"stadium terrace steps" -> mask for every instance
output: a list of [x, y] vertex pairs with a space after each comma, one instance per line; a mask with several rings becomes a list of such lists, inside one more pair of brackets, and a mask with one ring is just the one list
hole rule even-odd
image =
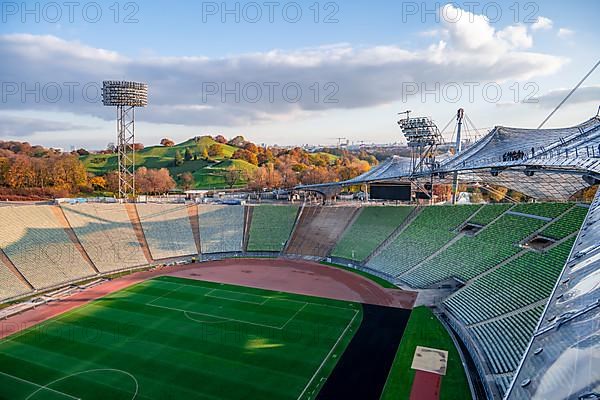
[[145, 234], [141, 224], [140, 217], [137, 210], [136, 205], [131, 203], [126, 203], [125, 207], [134, 232], [137, 239], [139, 243], [147, 263], [151, 263], [153, 260]]
[[179, 257], [190, 255], [198, 254], [193, 233], [188, 214], [188, 207], [184, 204], [167, 204], [148, 203], [136, 205], [141, 224], [152, 258], [156, 260]]
[[35, 289], [42, 289], [49, 288], [94, 275], [94, 271], [82, 256], [56, 219], [52, 210], [53, 206], [38, 205], [34, 206], [0, 207], [0, 220], [4, 223], [0, 224], [0, 247], [18, 270]]
[[577, 232], [581, 227], [589, 210], [587, 207], [575, 206], [562, 215], [561, 217], [557, 219], [545, 229], [541, 233], [541, 235], [554, 239], [561, 239], [568, 236], [573, 233]]
[[189, 221], [192, 231], [196, 248], [195, 254], [201, 254], [201, 242], [199, 226], [198, 208], [195, 204], [193, 205], [186, 205], [188, 216]]
[[63, 209], [59, 207], [53, 207], [52, 210], [54, 215], [58, 222], [63, 228], [71, 241], [75, 246], [79, 252], [86, 261], [88, 263], [95, 273], [99, 273], [97, 268], [92, 261], [80, 242], [75, 233], [71, 228], [68, 222], [64, 213]]
[[33, 290], [33, 287], [18, 270], [1, 249], [0, 250], [0, 301], [27, 294]]
[[454, 315], [465, 325], [473, 324], [506, 314], [548, 298], [563, 267], [574, 242], [574, 237], [563, 242], [543, 253], [528, 251], [513, 260], [486, 274], [478, 277], [446, 299], [444, 303], [448, 311]]
[[[363, 262], [363, 267], [368, 268], [367, 266], [370, 260], [378, 255], [392, 242], [410, 225], [419, 214], [423, 208], [417, 204], [403, 222], [381, 243], [374, 250]], [[389, 277], [388, 273], [383, 275]], [[376, 271], [377, 270], [369, 269], [372, 271]], [[377, 271], [378, 273], [382, 273], [381, 271]]]
[[574, 203], [524, 203], [515, 205], [511, 210], [512, 212], [516, 212], [524, 214], [528, 214], [553, 219], [558, 217], [567, 211], [574, 206]]
[[147, 261], [124, 204], [89, 204], [65, 205], [61, 206], [69, 223], [88, 254], [100, 272], [105, 273], [146, 265]]
[[495, 374], [500, 374], [512, 372], [516, 369], [521, 359], [543, 311], [544, 305], [539, 305], [533, 308], [528, 308], [518, 313], [467, 329], [483, 352], [487, 360], [492, 373]]
[[244, 207], [235, 205], [199, 205], [198, 209], [201, 249], [201, 253], [218, 253], [241, 252], [244, 238]]
[[504, 213], [512, 208], [514, 206], [511, 204], [487, 204], [478, 210], [472, 217], [468, 222], [471, 223], [483, 226], [485, 226], [492, 223]]
[[356, 218], [354, 221], [343, 234], [331, 254], [334, 257], [338, 257], [356, 261], [363, 261], [405, 221], [412, 211], [414, 207], [382, 206], [373, 206], [369, 207], [363, 207], [360, 212], [355, 214]]
[[291, 255], [298, 255], [320, 257], [326, 257], [335, 245], [339, 237], [352, 219], [358, 208], [354, 207], [336, 207], [306, 206], [303, 209], [295, 230], [286, 249], [285, 253]]
[[250, 237], [250, 229], [252, 222], [253, 207], [247, 207], [247, 205], [244, 209], [244, 226], [243, 243], [242, 248], [244, 252], [248, 252], [248, 244]]
[[412, 270], [409, 274], [403, 275], [400, 279], [412, 287], [425, 288], [450, 278], [456, 278], [465, 282], [492, 268], [520, 251], [518, 243], [545, 225], [544, 221], [536, 219], [509, 214], [504, 214], [493, 223], [487, 226], [472, 237], [466, 236], [457, 241], [435, 257]]
[[454, 230], [463, 223], [480, 208], [480, 206], [465, 205], [461, 206], [430, 206], [424, 207], [415, 219], [392, 241], [376, 256], [372, 257], [365, 265], [371, 269], [378, 270], [391, 276], [399, 276], [408, 271], [437, 251], [454, 238], [457, 234]]
[[263, 205], [254, 207], [246, 207], [251, 216], [251, 223], [248, 231], [249, 235], [247, 247], [247, 251], [260, 251], [279, 252], [282, 250], [289, 239], [298, 214], [298, 207], [285, 205]]

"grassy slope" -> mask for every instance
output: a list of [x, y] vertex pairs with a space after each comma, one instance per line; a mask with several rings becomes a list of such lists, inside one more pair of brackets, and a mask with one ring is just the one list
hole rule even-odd
[[334, 267], [340, 268], [362, 276], [372, 281], [385, 288], [398, 289], [398, 287], [380, 277], [371, 274], [365, 271], [360, 270], [352, 268], [337, 264], [325, 262], [321, 262], [321, 264]]
[[243, 160], [224, 160], [197, 171], [193, 173], [195, 180], [196, 188], [223, 188], [227, 187], [223, 174], [228, 168], [233, 167], [238, 170], [243, 171], [247, 173], [251, 173], [257, 169], [257, 167]]
[[[55, 381], [50, 390], [43, 388], [35, 395], [35, 399], [65, 399], [53, 390], [88, 399], [130, 399], [136, 386], [128, 374], [134, 376], [140, 387], [136, 399], [167, 398], [211, 398], [230, 399], [253, 398], [297, 398], [354, 316], [350, 331], [356, 331], [361, 319], [360, 305], [325, 299], [169, 277], [161, 277], [123, 290], [62, 315], [0, 342], [0, 398], [25, 398], [47, 383]], [[329, 358], [307, 393], [318, 390], [322, 377], [329, 376], [338, 358]], [[352, 334], [346, 334], [337, 346], [333, 354], [341, 354], [351, 339]], [[279, 327], [283, 329], [253, 325], [246, 322]], [[96, 371], [113, 367], [121, 371]], [[191, 311], [185, 315], [181, 310]]]
[[[178, 166], [174, 166], [174, 159], [177, 151], [184, 155], [186, 148], [190, 148], [192, 152], [201, 155], [204, 148], [208, 149], [213, 144], [217, 143], [211, 138], [204, 136], [197, 143], [194, 138], [171, 147], [159, 146], [152, 146], [136, 152], [136, 167], [144, 166], [148, 168], [167, 168], [174, 178], [184, 172], [192, 172], [195, 178], [195, 188], [199, 189], [210, 188], [223, 188], [227, 186], [222, 175], [224, 170], [231, 166], [247, 172], [252, 172], [256, 167], [242, 160], [228, 160], [238, 148], [227, 145], [223, 145], [224, 156], [217, 159], [215, 164], [205, 160], [189, 160]], [[81, 158], [88, 171], [98, 175], [104, 174], [117, 169], [117, 158], [115, 154], [102, 155], [92, 154]]]
[[440, 400], [462, 400], [471, 398], [469, 387], [459, 354], [448, 333], [443, 326], [428, 308], [422, 306], [413, 309], [406, 329], [403, 336], [385, 387], [381, 400], [405, 400], [409, 399], [415, 372], [410, 368], [416, 347], [419, 345], [448, 351], [448, 362], [447, 375], [442, 378]]

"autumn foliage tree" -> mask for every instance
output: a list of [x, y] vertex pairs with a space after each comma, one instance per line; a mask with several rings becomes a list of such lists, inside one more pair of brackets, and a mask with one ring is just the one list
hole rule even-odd
[[243, 149], [239, 149], [234, 152], [234, 153], [231, 158], [234, 159], [238, 159], [243, 160], [253, 165], [258, 165], [258, 159], [256, 154], [248, 150]]
[[176, 187], [176, 183], [171, 176], [168, 170], [164, 168], [160, 169], [148, 169], [145, 167], [141, 167], [136, 171], [135, 175], [137, 190], [139, 193], [154, 194], [158, 194], [165, 193]]
[[220, 144], [215, 144], [217, 143], [213, 144], [208, 148], [208, 155], [211, 157], [222, 157], [224, 154], [223, 146]]

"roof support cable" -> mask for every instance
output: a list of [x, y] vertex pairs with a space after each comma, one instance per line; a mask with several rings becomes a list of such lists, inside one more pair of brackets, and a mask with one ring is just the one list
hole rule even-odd
[[600, 60], [598, 60], [598, 61], [592, 68], [579, 82], [567, 95], [556, 107], [544, 120], [538, 127], [537, 129], [541, 129], [545, 124], [555, 113], [571, 96], [583, 83], [594, 71], [600, 64]]

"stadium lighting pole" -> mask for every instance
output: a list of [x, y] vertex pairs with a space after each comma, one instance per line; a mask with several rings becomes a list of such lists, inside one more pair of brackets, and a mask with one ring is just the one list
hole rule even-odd
[[[435, 168], [435, 160], [437, 148], [443, 141], [437, 125], [429, 118], [423, 117], [410, 117], [410, 110], [398, 114], [406, 114], [405, 118], [401, 119], [397, 122], [404, 134], [407, 144], [411, 151], [411, 193], [416, 181], [416, 186], [423, 187], [413, 178], [428, 170], [431, 174]], [[431, 201], [433, 196], [433, 185], [430, 189], [424, 188], [425, 192]]]
[[[456, 150], [456, 156], [462, 151], [462, 146], [461, 133], [462, 123], [464, 115], [464, 109], [460, 108], [457, 112], [457, 127]], [[453, 180], [452, 203], [453, 205], [456, 204], [458, 192], [458, 174], [457, 170], [454, 174]]]
[[118, 197], [122, 199], [135, 198], [135, 107], [145, 107], [148, 102], [147, 93], [147, 84], [127, 81], [104, 81], [102, 90], [103, 102], [104, 106], [112, 106], [116, 107], [117, 113], [117, 146], [119, 185], [119, 192]]

